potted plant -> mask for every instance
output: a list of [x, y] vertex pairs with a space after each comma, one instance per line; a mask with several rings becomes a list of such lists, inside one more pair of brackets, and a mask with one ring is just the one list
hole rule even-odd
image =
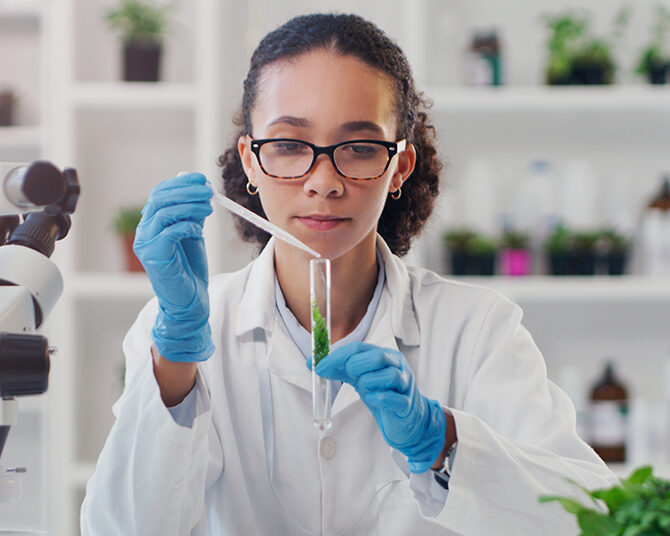
[[472, 230], [468, 228], [457, 228], [446, 232], [443, 236], [443, 240], [449, 255], [449, 262], [451, 274], [456, 275], [467, 275], [468, 271], [468, 243], [476, 233]]
[[626, 271], [626, 267], [628, 262], [631, 240], [627, 237], [613, 229], [605, 229], [600, 232], [597, 242], [597, 247], [603, 267], [603, 272], [609, 275], [623, 275]]
[[541, 503], [556, 501], [569, 513], [576, 516], [581, 531], [580, 536], [611, 536], [655, 535], [670, 534], [670, 481], [654, 476], [652, 467], [646, 466], [635, 470], [618, 484], [611, 487], [592, 491], [586, 489], [569, 479], [569, 481], [588, 495], [592, 501], [590, 507], [585, 506], [573, 497], [541, 495], [539, 499]]
[[572, 61], [572, 73], [571, 75], [573, 84], [589, 85], [610, 84], [614, 81], [615, 63], [612, 55], [611, 46], [606, 40], [597, 38], [590, 38], [574, 55]]
[[549, 57], [545, 75], [548, 84], [609, 84], [613, 82], [616, 67], [612, 51], [629, 19], [629, 10], [624, 7], [618, 13], [610, 34], [602, 37], [596, 36], [591, 32], [589, 14], [566, 13], [556, 16], [544, 16], [544, 22], [552, 33], [548, 43]]
[[573, 239], [573, 233], [562, 225], [558, 225], [548, 237], [544, 243], [544, 250], [547, 257], [549, 272], [551, 275], [560, 276], [569, 275], [572, 273]]
[[531, 256], [529, 248], [530, 237], [527, 233], [511, 230], [504, 230], [501, 240], [501, 255], [500, 259], [502, 275], [519, 276], [528, 275], [531, 270]]
[[541, 18], [551, 33], [548, 42], [548, 59], [545, 74], [546, 83], [550, 85], [563, 85], [572, 83], [572, 58], [577, 41], [585, 31], [587, 22], [585, 18], [571, 13], [565, 13], [557, 16], [545, 15]]
[[496, 258], [498, 247], [495, 240], [479, 234], [475, 234], [467, 243], [468, 263], [468, 275], [493, 276], [496, 271]]
[[596, 247], [599, 237], [599, 232], [595, 231], [582, 231], [574, 234], [573, 239], [574, 248], [573, 255], [573, 273], [576, 275], [595, 275], [596, 271], [596, 260], [597, 254]]
[[129, 207], [120, 207], [113, 221], [114, 227], [119, 236], [121, 237], [124, 251], [126, 270], [133, 272], [141, 272], [145, 270], [133, 251], [133, 244], [135, 237], [135, 230], [141, 218], [141, 207], [127, 206]]
[[641, 53], [635, 68], [636, 73], [646, 77], [649, 83], [654, 84], [664, 84], [667, 82], [668, 72], [670, 69], [670, 54], [666, 47], [666, 35], [670, 27], [670, 11], [661, 5], [657, 5], [656, 8], [655, 24], [652, 30], [652, 38], [649, 44]]
[[12, 126], [14, 123], [15, 108], [18, 99], [13, 91], [7, 89], [0, 91], [0, 126]]
[[160, 77], [160, 63], [163, 40], [167, 21], [168, 5], [158, 5], [149, 0], [121, 0], [121, 4], [116, 8], [108, 10], [105, 17], [111, 29], [117, 32], [122, 38], [124, 54], [124, 81], [158, 81]]

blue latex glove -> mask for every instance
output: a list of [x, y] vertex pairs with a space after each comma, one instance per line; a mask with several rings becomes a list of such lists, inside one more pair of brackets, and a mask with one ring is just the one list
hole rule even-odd
[[189, 362], [206, 360], [214, 351], [209, 324], [208, 271], [202, 229], [205, 218], [212, 212], [211, 199], [213, 193], [204, 176], [198, 173], [181, 175], [163, 182], [153, 188], [142, 212], [142, 217], [137, 229], [133, 248], [148, 275], [159, 304], [159, 310], [152, 331], [152, 339], [160, 354], [170, 361]]
[[342, 381], [352, 385], [375, 418], [387, 443], [407, 456], [411, 473], [421, 473], [427, 471], [439, 456], [444, 446], [447, 420], [440, 404], [423, 396], [417, 388], [414, 376], [404, 356], [398, 351], [360, 342], [348, 344], [334, 351], [319, 362], [315, 370], [317, 374], [325, 378]]

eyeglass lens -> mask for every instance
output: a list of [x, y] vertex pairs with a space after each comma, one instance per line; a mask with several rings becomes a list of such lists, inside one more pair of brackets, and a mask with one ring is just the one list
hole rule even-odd
[[[345, 176], [355, 178], [370, 178], [379, 176], [385, 171], [388, 160], [388, 152], [387, 147], [373, 143], [356, 142], [341, 145], [336, 148], [333, 156], [337, 169]], [[260, 151], [260, 162], [267, 173], [281, 177], [294, 177], [303, 175], [308, 172], [314, 158], [314, 151], [309, 145], [296, 141], [272, 141], [262, 145]]]

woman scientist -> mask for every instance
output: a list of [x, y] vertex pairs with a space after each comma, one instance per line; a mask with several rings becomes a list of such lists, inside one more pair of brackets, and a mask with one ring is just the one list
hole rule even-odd
[[548, 380], [542, 356], [521, 322], [521, 309], [494, 291], [449, 281], [427, 270], [406, 267], [400, 259], [429, 216], [438, 191], [440, 168], [429, 123], [402, 51], [374, 25], [354, 15], [310, 15], [294, 18], [265, 37], [253, 55], [244, 88], [238, 136], [221, 158], [225, 193], [289, 232], [332, 261], [332, 352], [317, 365], [317, 374], [341, 382], [334, 401], [332, 429], [321, 435], [312, 424], [310, 353], [309, 255], [240, 222], [241, 235], [264, 246], [260, 256], [239, 272], [208, 278], [201, 226], [211, 211], [211, 190], [203, 175], [192, 173], [165, 181], [152, 190], [137, 231], [135, 248], [157, 295], [145, 307], [124, 340], [127, 370], [125, 391], [114, 407], [116, 420], [88, 486], [80, 517], [84, 535], [283, 535], [287, 534], [362, 535], [561, 535], [577, 533], [576, 523], [556, 505], [537, 504], [539, 494], [570, 492], [567, 476], [588, 488], [611, 484], [615, 477], [575, 432], [575, 412], [567, 396]]

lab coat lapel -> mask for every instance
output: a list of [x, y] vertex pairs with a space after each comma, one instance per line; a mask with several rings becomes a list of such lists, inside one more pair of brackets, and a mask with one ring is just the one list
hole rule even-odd
[[[420, 345], [420, 332], [413, 304], [413, 299], [409, 274], [402, 260], [393, 254], [381, 236], [377, 234], [377, 245], [384, 261], [386, 281], [382, 295], [370, 329], [365, 338], [366, 342], [385, 348], [399, 350], [398, 340], [406, 347]], [[354, 403], [362, 403], [358, 394], [350, 384], [343, 384], [334, 401], [332, 411], [333, 417], [341, 413]]]
[[275, 299], [274, 252], [274, 239], [272, 237], [259, 256], [253, 263], [248, 277], [235, 321], [235, 331], [238, 336], [257, 328], [264, 329], [266, 344], [266, 356], [263, 364], [272, 373], [282, 379], [307, 391], [311, 391], [311, 374], [299, 350], [289, 335], [277, 311]]
[[[363, 342], [386, 348], [398, 350], [396, 338], [393, 330], [392, 319], [388, 312], [392, 300], [388, 291], [384, 289], [370, 329]], [[362, 403], [358, 394], [351, 385], [347, 383], [343, 384], [334, 401], [332, 411], [333, 418], [356, 402]]]
[[392, 253], [390, 249], [381, 236], [377, 234], [377, 246], [382, 256], [385, 265], [386, 287], [390, 295], [391, 318], [393, 334], [406, 346], [416, 346], [420, 344], [420, 331], [415, 312], [411, 278], [407, 269], [402, 260]]
[[257, 259], [253, 261], [240, 303], [235, 321], [235, 334], [238, 336], [259, 327], [267, 332], [271, 330], [275, 318], [277, 314], [275, 300], [274, 273], [274, 238], [271, 238]]
[[268, 345], [267, 354], [267, 366], [270, 373], [274, 374], [285, 381], [305, 390], [311, 392], [312, 388], [311, 381], [311, 372], [308, 368], [303, 356], [288, 333], [279, 315], [276, 315], [274, 324]]

